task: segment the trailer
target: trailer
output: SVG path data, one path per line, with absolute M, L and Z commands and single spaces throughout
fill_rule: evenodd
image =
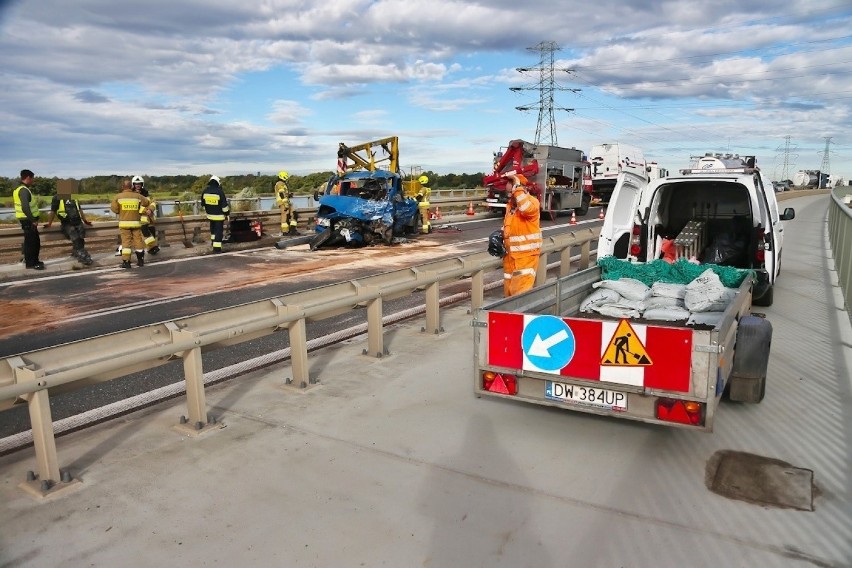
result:
M 476 310 L 473 315 L 475 371 L 473 392 L 478 396 L 496 397 L 611 417 L 711 432 L 723 393 L 727 391 L 731 400 L 756 403 L 764 399 L 772 327 L 767 320 L 751 314 L 751 278 L 745 278 L 715 324 L 694 324 L 605 316 L 580 312 L 580 306 L 602 279 L 601 268 L 596 266 L 552 281 L 517 296 L 506 298 Z

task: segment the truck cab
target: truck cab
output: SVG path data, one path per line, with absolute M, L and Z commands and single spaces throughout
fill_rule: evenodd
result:
M 608 209 L 599 241 L 599 257 L 607 255 L 638 262 L 648 262 L 659 258 L 676 259 L 682 258 L 701 263 L 710 263 L 754 270 L 757 275 L 752 297 L 755 305 L 772 305 L 774 285 L 779 273 L 783 241 L 783 222 L 795 218 L 794 208 L 787 208 L 780 214 L 773 189 L 766 176 L 754 165 L 754 157 L 707 153 L 678 174 L 650 182 L 644 187 L 624 186 L 614 193 L 612 200 L 616 206 Z

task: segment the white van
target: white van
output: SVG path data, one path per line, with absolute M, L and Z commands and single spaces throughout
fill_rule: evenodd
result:
M 647 179 L 646 162 L 643 151 L 634 146 L 618 142 L 593 145 L 589 154 L 589 161 L 591 165 L 591 177 L 593 188 L 593 196 L 604 203 L 610 202 L 619 173 L 628 172 Z
M 646 262 L 663 257 L 663 244 L 674 245 L 677 255 L 701 262 L 753 269 L 758 274 L 752 297 L 755 305 L 770 306 L 773 301 L 773 286 L 779 273 L 783 240 L 783 221 L 795 218 L 794 208 L 787 208 L 779 216 L 776 198 L 769 179 L 754 166 L 754 158 L 715 154 L 707 154 L 676 175 L 653 181 L 643 187 L 633 184 L 619 184 L 606 214 L 599 242 L 598 257 L 608 255 L 640 262 Z

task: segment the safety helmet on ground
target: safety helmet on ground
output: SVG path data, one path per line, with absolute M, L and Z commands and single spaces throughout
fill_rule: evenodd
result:
M 491 255 L 500 258 L 505 257 L 506 252 L 503 240 L 503 230 L 496 230 L 489 235 L 487 252 Z
M 428 176 L 424 175 L 422 175 L 418 178 L 418 182 L 422 185 L 425 185 L 429 183 L 429 179 Z
M 283 181 L 287 181 L 289 178 L 289 173 L 286 171 L 284 171 L 283 170 L 278 172 L 278 178 L 282 180 Z
M 144 186 L 144 179 L 140 176 L 137 175 L 132 177 L 132 184 L 139 184 L 143 186 Z
M 221 184 L 220 178 L 218 176 L 214 175 L 210 178 L 211 183 L 212 182 L 214 181 L 218 184 Z

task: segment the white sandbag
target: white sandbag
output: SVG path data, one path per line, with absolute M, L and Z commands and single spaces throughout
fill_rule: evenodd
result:
M 622 299 L 621 295 L 614 290 L 604 288 L 600 288 L 588 295 L 583 301 L 580 306 L 580 312 L 590 312 L 592 307 L 606 303 L 611 303 L 616 302 Z
M 710 325 L 714 327 L 718 326 L 725 312 L 714 311 L 712 312 L 705 312 L 693 313 L 686 322 L 686 325 L 690 326 L 699 325 Z
M 687 288 L 685 284 L 654 282 L 651 287 L 651 293 L 653 297 L 663 297 L 683 299 L 685 296 Z
M 639 318 L 642 313 L 638 310 L 616 304 L 602 304 L 604 305 L 595 306 L 590 309 L 602 315 L 619 318 Z
M 602 280 L 593 284 L 593 288 L 603 288 L 610 289 L 615 291 L 628 300 L 643 300 L 650 296 L 650 288 L 645 284 L 639 280 L 628 278 L 623 278 L 615 280 Z
M 709 311 L 710 307 L 723 299 L 725 288 L 718 276 L 712 269 L 707 269 L 699 276 L 689 283 L 686 287 L 686 293 L 684 299 L 686 308 L 691 312 L 700 312 Z
M 670 307 L 661 307 L 646 309 L 643 313 L 643 317 L 648 320 L 669 321 L 682 321 L 687 320 L 690 316 L 690 312 L 684 308 L 672 306 Z
M 722 296 L 719 300 L 712 303 L 703 311 L 712 312 L 717 311 L 721 312 L 725 311 L 730 303 L 736 298 L 738 291 L 737 289 L 725 287 Z
M 666 308 L 673 307 L 685 309 L 685 304 L 683 299 L 674 297 L 660 296 L 652 296 L 644 301 L 645 309 Z

